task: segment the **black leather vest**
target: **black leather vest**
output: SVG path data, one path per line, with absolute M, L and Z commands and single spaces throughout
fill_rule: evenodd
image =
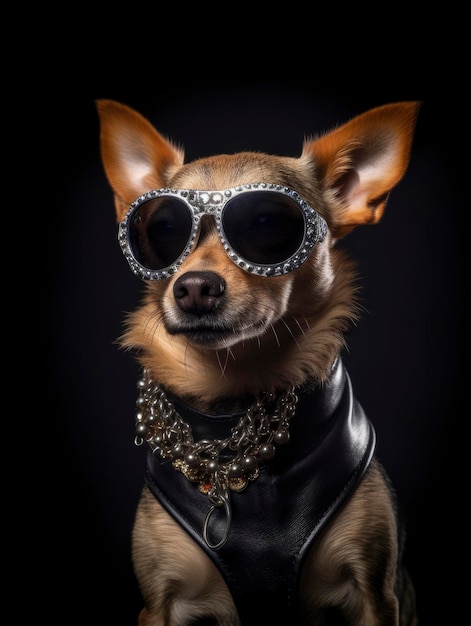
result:
M 279 447 L 273 460 L 260 464 L 260 476 L 241 493 L 231 493 L 232 523 L 227 541 L 223 547 L 216 551 L 207 546 L 202 536 L 204 522 L 211 505 L 207 497 L 169 463 L 162 463 L 149 449 L 146 482 L 155 497 L 211 558 L 220 571 L 232 594 L 243 626 L 253 623 L 259 625 L 261 615 L 264 623 L 295 623 L 297 590 L 301 564 L 309 547 L 327 523 L 352 493 L 369 465 L 375 446 L 375 431 L 353 394 L 350 379 L 340 359 L 337 359 L 328 382 L 300 392 L 296 413 L 290 421 L 290 442 Z M 191 425 L 195 440 L 227 437 L 240 416 L 207 416 L 175 403 L 176 408 L 184 420 Z M 221 537 L 225 532 L 227 521 L 222 507 L 218 507 L 211 517 L 211 533 Z

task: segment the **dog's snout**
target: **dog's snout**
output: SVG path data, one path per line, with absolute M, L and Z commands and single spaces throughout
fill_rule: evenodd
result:
M 178 278 L 175 283 L 173 289 L 175 300 L 182 311 L 195 315 L 201 316 L 212 311 L 218 305 L 219 299 L 223 294 L 225 290 L 225 282 L 220 276 L 213 272 L 187 272 Z

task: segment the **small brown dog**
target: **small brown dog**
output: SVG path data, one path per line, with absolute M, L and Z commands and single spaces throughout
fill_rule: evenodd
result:
M 248 152 L 204 158 L 185 164 L 183 153 L 137 112 L 113 100 L 98 100 L 102 161 L 114 194 L 121 248 L 133 272 L 146 284 L 143 302 L 129 317 L 121 345 L 136 352 L 142 371 L 137 401 L 136 442 L 148 445 L 146 480 L 133 529 L 133 562 L 145 604 L 139 618 L 139 626 L 240 625 L 275 623 L 306 625 L 411 626 L 417 623 L 413 586 L 401 564 L 401 539 L 393 490 L 374 454 L 375 432 L 354 396 L 341 357 L 348 325 L 358 317 L 354 267 L 334 243 L 357 226 L 379 222 L 389 194 L 407 170 L 419 102 L 400 102 L 378 107 L 315 139 L 306 141 L 299 159 Z

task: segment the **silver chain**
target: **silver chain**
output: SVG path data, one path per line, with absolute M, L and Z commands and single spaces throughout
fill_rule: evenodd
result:
M 206 542 L 213 549 L 219 549 L 226 542 L 231 522 L 230 491 L 240 492 L 259 476 L 259 462 L 270 461 L 276 453 L 276 446 L 289 443 L 289 422 L 295 412 L 298 399 L 293 387 L 278 397 L 271 393 L 266 393 L 251 406 L 232 429 L 229 436 L 225 439 L 203 440 L 195 442 L 191 428 L 180 416 L 162 388 L 151 380 L 148 370 L 144 369 L 142 377 L 138 382 L 135 444 L 140 445 L 146 441 L 154 454 L 158 454 L 162 460 L 171 460 L 174 468 L 181 472 L 188 480 L 197 484 L 200 492 L 207 495 L 212 506 L 206 516 L 203 533 Z M 213 543 L 209 538 L 209 523 L 216 507 L 224 507 L 226 518 L 226 531 L 220 541 Z

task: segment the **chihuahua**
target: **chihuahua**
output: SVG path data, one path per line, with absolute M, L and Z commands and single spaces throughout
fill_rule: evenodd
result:
M 144 286 L 143 301 L 127 316 L 120 346 L 134 353 L 140 367 L 136 405 L 135 443 L 147 446 L 145 479 L 132 533 L 132 561 L 145 606 L 136 618 L 139 626 L 242 625 L 269 623 L 326 626 L 412 626 L 417 624 L 414 587 L 402 563 L 404 536 L 391 483 L 375 455 L 375 430 L 356 398 L 342 358 L 346 332 L 360 314 L 355 264 L 335 243 L 358 226 L 379 222 L 392 189 L 399 183 L 408 167 L 419 102 L 405 101 L 376 107 L 329 131 L 304 141 L 299 158 L 250 151 L 212 156 L 185 163 L 183 150 L 162 135 L 137 111 L 113 100 L 97 99 L 102 163 L 113 193 L 118 226 L 118 242 L 131 270 Z

